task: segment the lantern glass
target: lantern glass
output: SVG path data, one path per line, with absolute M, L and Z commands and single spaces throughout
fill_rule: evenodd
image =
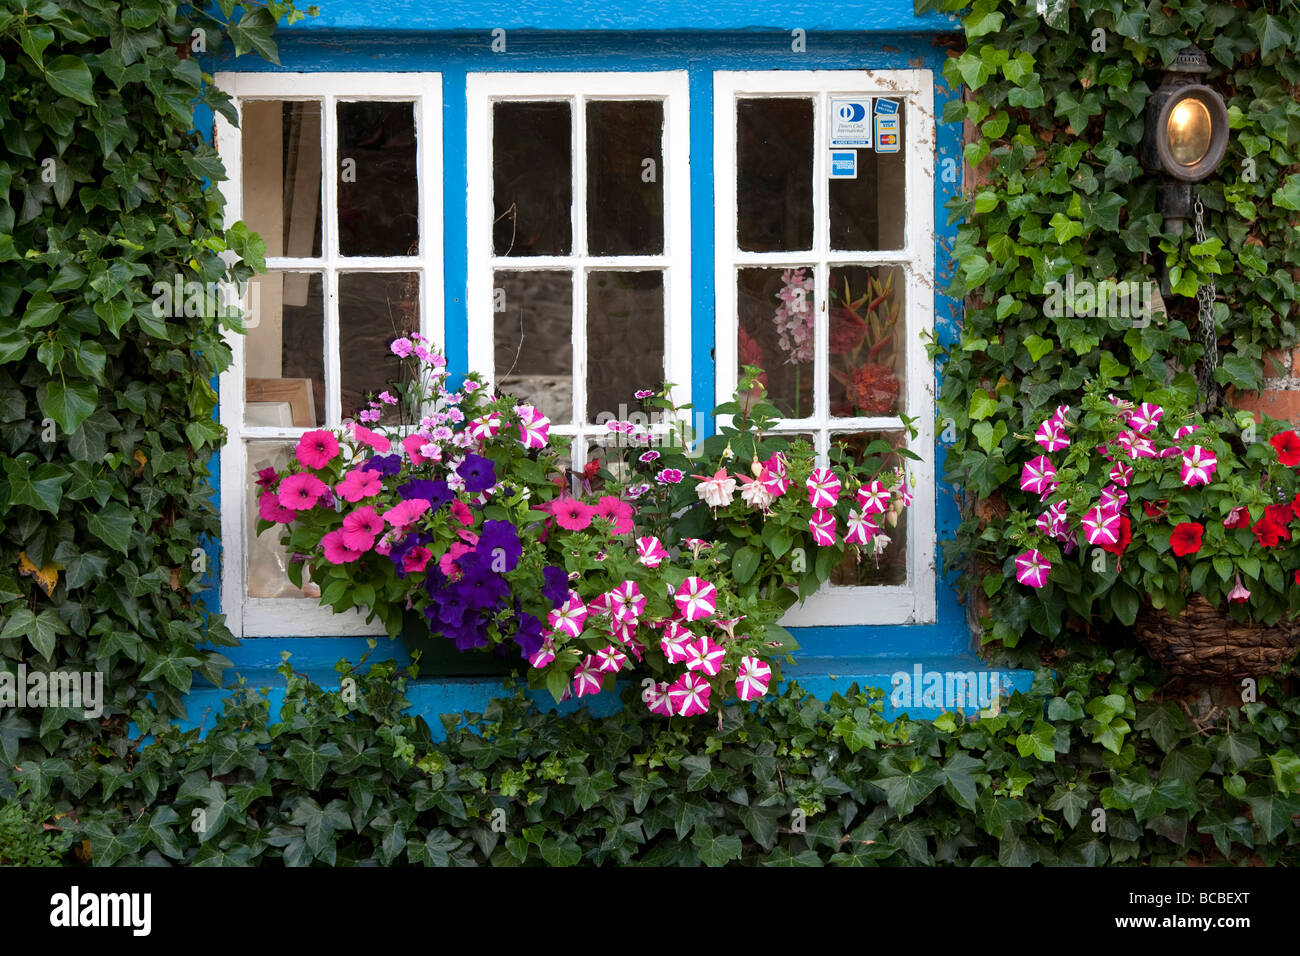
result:
M 1175 161 L 1185 166 L 1194 165 L 1206 155 L 1210 147 L 1212 132 L 1212 125 L 1209 110 L 1199 99 L 1189 96 L 1178 102 L 1170 113 L 1166 126 L 1166 132 L 1170 153 Z

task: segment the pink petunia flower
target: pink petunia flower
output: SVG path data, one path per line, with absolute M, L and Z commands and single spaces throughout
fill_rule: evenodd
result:
M 1104 506 L 1099 504 L 1086 512 L 1081 522 L 1083 527 L 1086 540 L 1091 544 L 1101 545 L 1114 544 L 1118 542 L 1121 529 L 1121 516 L 1118 510 L 1107 510 Z
M 353 562 L 362 556 L 363 550 L 349 548 L 343 541 L 343 533 L 341 529 L 336 529 L 323 536 L 321 540 L 326 560 L 330 563 L 335 565 Z
M 610 614 L 613 620 L 620 623 L 635 624 L 646 607 L 647 601 L 634 581 L 626 580 L 608 592 Z
M 555 500 L 551 504 L 551 511 L 560 527 L 572 531 L 579 531 L 588 527 L 591 523 L 593 511 L 589 506 L 576 499 L 566 496 Z
M 1137 407 L 1127 418 L 1127 423 L 1131 428 L 1146 436 L 1155 430 L 1164 414 L 1163 408 L 1152 403 L 1144 402 Z
M 365 506 L 350 513 L 344 517 L 341 530 L 344 543 L 351 549 L 365 551 L 373 546 L 375 538 L 385 530 L 385 523 L 373 507 Z
M 685 665 L 689 671 L 699 671 L 711 677 L 717 675 L 721 669 L 725 658 L 725 650 L 705 634 L 699 637 L 687 645 L 687 654 Z
M 837 502 L 841 487 L 841 483 L 838 477 L 828 468 L 814 468 L 806 482 L 810 504 L 817 509 L 832 509 Z
M 1059 484 L 1054 467 L 1046 455 L 1041 455 L 1024 464 L 1020 478 L 1020 486 L 1022 490 L 1039 494 L 1042 499 L 1049 497 Z
M 519 405 L 516 409 L 520 416 L 520 434 L 519 441 L 526 449 L 540 449 L 546 447 L 549 437 L 550 420 L 532 405 Z
M 555 658 L 555 646 L 552 638 L 548 635 L 535 653 L 529 657 L 529 662 L 532 667 L 539 669 L 543 668 L 550 664 Z
M 770 665 L 761 659 L 754 656 L 746 656 L 741 659 L 737 678 L 735 682 L 735 688 L 737 696 L 744 701 L 756 700 L 767 693 L 772 673 Z
M 1108 476 L 1111 482 L 1120 487 L 1127 487 L 1132 478 L 1133 472 L 1132 468 L 1123 462 L 1116 462 L 1110 470 Z
M 295 511 L 287 508 L 280 504 L 277 494 L 267 489 L 260 494 L 258 505 L 260 519 L 280 523 L 288 523 L 294 520 L 297 516 Z
M 636 538 L 636 545 L 639 561 L 648 568 L 657 568 L 669 555 L 658 538 L 654 536 Z
M 816 545 L 824 547 L 834 546 L 836 542 L 836 528 L 834 512 L 826 509 L 817 509 L 809 519 L 809 528 Z
M 669 684 L 665 681 L 647 687 L 643 692 L 643 699 L 647 705 L 650 712 L 662 716 L 673 716 L 672 704 L 667 692 Z
M 430 509 L 431 504 L 427 499 L 413 498 L 404 501 L 383 513 L 382 517 L 393 527 L 400 530 L 408 528 L 421 516 Z
M 667 690 L 673 714 L 681 716 L 693 716 L 705 713 L 709 710 L 709 696 L 711 687 L 707 679 L 698 673 L 688 672 L 679 677 Z
M 594 515 L 614 522 L 613 534 L 618 535 L 628 534 L 634 529 L 633 518 L 634 513 L 631 505 L 612 495 L 606 495 L 601 497 L 593 508 Z
M 1054 418 L 1043 421 L 1035 433 L 1034 440 L 1048 452 L 1052 452 L 1067 447 L 1070 442 L 1062 422 Z
M 1180 478 L 1185 485 L 1190 487 L 1203 484 L 1208 484 L 1217 469 L 1217 460 L 1213 453 L 1202 446 L 1193 445 L 1183 453 L 1182 464 L 1180 471 Z
M 565 604 L 549 612 L 548 617 L 548 624 L 552 629 L 566 634 L 571 637 L 576 638 L 582 633 L 584 623 L 588 616 L 588 610 L 577 593 L 571 590 L 569 597 Z
M 1016 577 L 1019 582 L 1030 587 L 1039 588 L 1044 586 L 1047 580 L 1051 565 L 1043 555 L 1036 550 L 1030 550 L 1017 556 L 1015 563 L 1016 567 Z
M 847 544 L 866 545 L 880 529 L 876 522 L 870 517 L 856 510 L 851 510 L 847 522 L 847 529 L 844 539 Z
M 600 693 L 602 686 L 601 671 L 595 655 L 588 655 L 575 670 L 572 684 L 574 695 L 578 697 Z
M 617 647 L 611 644 L 600 650 L 595 655 L 598 670 L 605 673 L 617 673 L 627 664 L 627 654 Z
M 674 596 L 674 601 L 687 622 L 707 618 L 715 613 L 717 604 L 717 590 L 714 585 L 696 576 L 689 576 L 684 580 Z
M 471 421 L 467 429 L 471 437 L 478 441 L 486 441 L 495 437 L 501 428 L 501 416 L 497 413 L 493 412 Z
M 1099 506 L 1108 512 L 1119 513 L 1127 502 L 1127 494 L 1114 485 L 1108 485 L 1101 490 L 1099 498 Z
M 412 354 L 413 348 L 413 343 L 409 338 L 403 337 L 398 337 L 390 346 L 390 351 L 399 357 L 403 358 L 408 357 Z
M 470 527 L 473 523 L 473 515 L 467 504 L 459 500 L 453 500 L 449 507 L 453 520 L 464 527 Z
M 668 623 L 664 636 L 660 639 L 661 648 L 668 662 L 674 664 L 684 662 L 689 656 L 688 646 L 693 638 L 692 632 L 676 621 Z
M 296 511 L 308 510 L 315 507 L 322 494 L 329 489 L 324 482 L 312 475 L 305 473 L 296 473 L 286 477 L 281 481 L 277 495 L 279 504 L 285 508 Z
M 1239 572 L 1235 577 L 1235 583 L 1234 587 L 1226 596 L 1228 601 L 1236 603 L 1244 603 L 1248 601 L 1252 593 L 1242 585 Z
M 362 470 L 358 468 L 348 472 L 340 482 L 336 485 L 334 490 L 343 500 L 354 503 L 366 498 L 376 495 L 382 490 L 382 479 L 377 472 L 370 470 Z
M 428 547 L 418 546 L 411 549 L 403 558 L 402 568 L 405 573 L 417 573 L 425 570 L 432 556 L 432 552 Z
M 401 446 L 408 456 L 412 464 L 418 466 L 423 464 L 431 458 L 423 454 L 422 450 L 430 441 L 430 436 L 422 433 L 414 433 L 402 439 Z
M 302 435 L 297 445 L 296 452 L 297 461 L 309 468 L 320 469 L 325 467 L 340 453 L 337 439 L 331 432 L 324 430 L 313 430 Z
M 889 491 L 883 483 L 877 480 L 873 480 L 858 490 L 857 495 L 857 500 L 865 515 L 881 514 L 887 510 L 889 503 L 890 495 Z
M 359 442 L 382 454 L 389 452 L 391 445 L 390 439 L 355 423 L 350 426 L 354 438 Z

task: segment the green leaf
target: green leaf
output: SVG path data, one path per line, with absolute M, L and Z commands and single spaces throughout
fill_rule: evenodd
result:
M 740 839 L 732 834 L 716 835 L 706 826 L 697 826 L 692 836 L 691 842 L 699 852 L 700 860 L 708 867 L 722 866 L 729 862 L 741 858 L 742 846 Z
M 973 421 L 978 421 L 992 416 L 996 411 L 998 403 L 983 389 L 977 389 L 971 397 L 968 409 L 969 418 Z
M 1020 734 L 1017 738 L 1016 745 L 1018 751 L 1022 757 L 1032 756 L 1043 762 L 1055 762 L 1055 751 L 1054 744 L 1055 730 L 1052 725 L 1043 721 L 1036 721 L 1031 732 Z
M 89 106 L 97 105 L 92 92 L 93 80 L 90 70 L 83 58 L 65 54 L 53 60 L 46 68 L 46 79 L 52 89 L 59 93 L 70 97 Z
M 749 547 L 742 547 L 735 553 L 732 564 L 732 569 L 736 582 L 740 584 L 745 584 L 752 578 L 759 565 L 761 558 L 759 552 Z
M 915 771 L 899 765 L 898 758 L 892 755 L 882 759 L 880 767 L 885 772 L 869 781 L 885 792 L 887 804 L 901 818 L 911 813 L 914 807 L 945 782 L 945 777 L 935 766 L 929 766 Z
M 1025 337 L 1022 341 L 1029 352 L 1031 359 L 1036 363 L 1056 348 L 1055 343 L 1048 339 L 1044 339 L 1036 334 L 1032 334 Z
M 32 454 L 25 454 L 16 459 L 5 459 L 3 463 L 9 486 L 9 500 L 11 504 L 24 505 L 56 516 L 62 496 L 62 486 L 71 476 L 67 471 L 52 463 L 43 463 L 33 469 L 30 464 L 36 459 Z
M 51 380 L 45 388 L 40 404 L 42 411 L 56 422 L 61 430 L 67 433 L 75 432 L 84 420 L 96 410 L 98 391 L 93 383 L 82 381 L 65 382 L 58 380 Z
M 108 505 L 91 513 L 86 521 L 89 531 L 115 551 L 127 554 L 131 543 L 131 534 L 134 522 L 130 512 L 121 503 L 111 502 Z

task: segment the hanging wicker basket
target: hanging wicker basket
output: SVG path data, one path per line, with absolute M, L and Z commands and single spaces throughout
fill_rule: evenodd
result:
M 1300 645 L 1300 622 L 1282 622 L 1273 626 L 1237 622 L 1199 595 L 1192 595 L 1180 616 L 1173 618 L 1163 611 L 1144 606 L 1134 623 L 1134 636 L 1161 668 L 1173 675 L 1204 680 L 1236 680 L 1272 672 L 1294 656 Z

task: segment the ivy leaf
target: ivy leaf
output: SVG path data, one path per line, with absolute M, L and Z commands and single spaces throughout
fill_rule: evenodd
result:
M 54 420 L 65 434 L 74 432 L 80 427 L 81 423 L 95 411 L 98 397 L 98 390 L 93 383 L 82 381 L 69 381 L 51 380 L 44 388 L 43 395 L 39 396 L 39 403 L 43 412 Z
M 729 862 L 741 858 L 742 846 L 740 839 L 733 834 L 715 835 L 708 826 L 698 826 L 692 836 L 692 843 L 699 852 L 700 860 L 707 866 L 713 867 L 722 866 Z
M 45 74 L 50 87 L 60 94 L 68 96 L 88 106 L 95 106 L 96 102 L 92 94 L 93 78 L 85 60 L 77 56 L 65 55 L 55 59 L 46 67 Z
M 55 611 L 47 608 L 37 613 L 23 606 L 15 611 L 6 618 L 4 627 L 0 632 L 0 638 L 26 637 L 41 656 L 48 661 L 53 659 L 58 635 L 70 633 L 68 627 Z
M 977 389 L 971 397 L 968 408 L 968 415 L 973 422 L 988 418 L 996 412 L 998 403 L 984 389 Z
M 966 753 L 959 751 L 946 761 L 942 769 L 945 791 L 958 805 L 967 810 L 974 811 L 977 805 L 977 785 L 973 772 L 984 770 L 984 764 Z
M 23 505 L 56 515 L 62 495 L 62 485 L 71 477 L 68 472 L 51 463 L 43 463 L 32 470 L 31 465 L 36 459 L 29 453 L 13 459 L 6 458 L 3 463 L 9 489 L 9 503 Z
M 885 772 L 869 781 L 885 792 L 887 804 L 901 818 L 911 813 L 915 806 L 946 781 L 944 775 L 934 766 L 923 767 L 916 771 L 900 767 L 895 756 L 891 755 L 880 762 L 881 769 Z
M 1055 751 L 1054 744 L 1055 730 L 1052 725 L 1044 721 L 1036 721 L 1031 732 L 1020 734 L 1017 738 L 1016 745 L 1018 751 L 1022 757 L 1032 756 L 1043 762 L 1055 762 Z
M 1043 338 L 1036 334 L 1030 334 L 1023 339 L 1022 342 L 1029 352 L 1031 358 L 1034 362 L 1038 362 L 1046 355 L 1053 351 L 1056 346 L 1051 340 Z
M 111 502 L 102 508 L 91 512 L 87 520 L 88 530 L 112 549 L 123 554 L 128 554 L 131 541 L 131 534 L 134 523 L 130 512 L 118 502 Z
M 1275 49 L 1288 46 L 1291 41 L 1291 34 L 1285 22 L 1278 17 L 1265 13 L 1262 17 L 1257 16 L 1251 24 L 1260 41 L 1260 55 L 1262 59 Z
M 318 787 L 328 768 L 331 759 L 340 756 L 340 750 L 335 743 L 327 743 L 311 746 L 300 740 L 295 740 L 289 746 L 286 755 L 306 780 L 307 786 L 314 790 Z

